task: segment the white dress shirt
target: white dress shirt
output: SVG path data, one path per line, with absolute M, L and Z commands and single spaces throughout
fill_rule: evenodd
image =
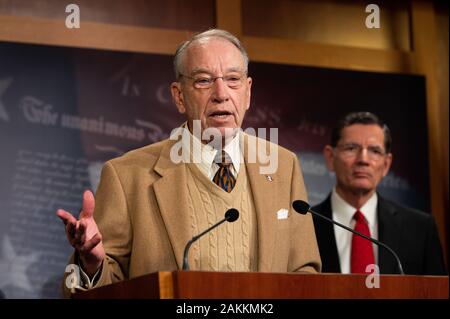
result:
M 351 255 L 352 233 L 334 224 L 334 231 L 338 252 L 341 270 L 342 274 L 350 274 L 350 261 Z M 338 194 L 334 188 L 331 195 L 332 219 L 344 225 L 354 229 L 356 221 L 352 218 L 357 209 L 349 204 L 341 197 Z M 376 216 L 376 211 L 378 199 L 376 192 L 371 197 L 360 209 L 360 210 L 367 221 L 372 238 L 378 239 L 378 224 Z M 378 264 L 378 245 L 373 244 L 375 263 Z
M 194 157 L 192 153 L 201 152 L 194 158 L 198 159 L 193 163 L 199 168 L 201 172 L 211 180 L 212 180 L 219 169 L 219 165 L 214 162 L 215 157 L 219 151 L 208 144 L 204 144 L 187 129 L 187 126 L 184 126 L 182 141 L 182 147 L 183 157 L 192 160 Z M 231 173 L 237 178 L 240 168 L 240 164 L 243 159 L 240 144 L 240 138 L 244 136 L 239 131 L 235 136 L 224 148 L 225 152 L 230 156 L 232 162 Z

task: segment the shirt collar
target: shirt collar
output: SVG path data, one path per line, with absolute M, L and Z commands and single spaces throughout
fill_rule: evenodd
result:
M 225 152 L 230 156 L 233 166 L 236 172 L 238 172 L 240 167 L 241 159 L 240 138 L 243 137 L 239 131 L 235 136 L 224 148 Z M 219 152 L 217 149 L 215 153 Z M 211 163 L 212 165 L 212 160 Z
M 357 209 L 346 202 L 336 191 L 334 186 L 331 197 L 331 200 L 333 219 L 343 224 L 348 226 L 351 224 L 353 216 Z M 378 200 L 377 193 L 375 192 L 370 198 L 360 209 L 360 211 L 368 222 L 369 226 L 375 225 L 376 217 L 376 209 Z
M 201 172 L 211 179 L 212 179 L 219 166 L 214 161 L 215 156 L 219 151 L 208 144 L 204 144 L 190 132 L 185 122 L 182 127 L 184 128 L 183 132 L 182 143 L 184 158 L 190 159 L 193 163 L 197 165 Z M 224 148 L 228 155 L 229 155 L 233 165 L 232 172 L 236 177 L 239 170 L 241 161 L 243 161 L 240 145 L 240 140 L 243 136 L 240 130 L 235 136 Z M 193 153 L 200 152 L 200 154 L 197 153 L 196 160 L 193 160 Z M 191 152 L 191 144 L 192 148 L 193 152 Z

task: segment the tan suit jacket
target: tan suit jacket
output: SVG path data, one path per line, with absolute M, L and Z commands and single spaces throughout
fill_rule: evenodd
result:
M 186 243 L 195 235 L 191 231 L 189 216 L 186 212 L 187 202 L 187 186 L 185 164 L 174 164 L 170 158 L 170 150 L 176 141 L 166 140 L 133 151 L 109 161 L 103 167 L 100 184 L 96 193 L 96 205 L 94 216 L 103 237 L 103 243 L 107 256 L 103 263 L 100 277 L 96 286 L 104 285 L 158 271 L 170 271 L 182 269 L 183 253 Z M 248 155 L 252 148 L 255 137 L 245 135 L 244 144 L 244 159 L 255 204 L 257 223 L 258 253 L 258 272 L 320 272 L 321 264 L 311 215 L 300 215 L 292 210 L 291 203 L 297 199 L 307 200 L 306 192 L 298 160 L 295 154 L 278 146 L 278 168 L 275 173 L 270 175 L 271 179 L 259 172 L 260 163 L 248 163 Z M 289 210 L 288 219 L 278 219 L 276 213 L 283 208 Z

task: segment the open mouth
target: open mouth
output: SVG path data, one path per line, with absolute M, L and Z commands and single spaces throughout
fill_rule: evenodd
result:
M 221 118 L 226 118 L 227 116 L 231 116 L 232 114 L 231 112 L 225 111 L 217 111 L 212 113 L 208 116 L 220 119 Z

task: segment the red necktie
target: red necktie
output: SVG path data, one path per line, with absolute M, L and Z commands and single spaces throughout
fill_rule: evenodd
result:
M 351 257 L 351 273 L 360 273 L 365 274 L 367 265 L 371 264 L 375 264 L 375 262 L 372 244 L 370 241 L 355 234 L 354 233 L 352 238 Z M 359 232 L 365 235 L 370 237 L 370 231 L 367 223 L 362 213 L 358 209 L 353 217 L 356 221 L 354 230 Z

